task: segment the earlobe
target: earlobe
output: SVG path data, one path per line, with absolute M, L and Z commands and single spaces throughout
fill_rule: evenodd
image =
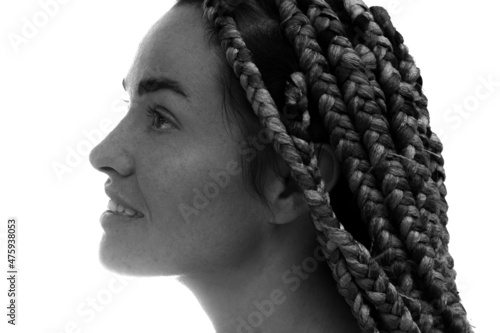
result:
M 315 148 L 315 152 L 318 159 L 318 165 L 323 180 L 325 184 L 326 191 L 330 192 L 337 183 L 340 176 L 340 164 L 331 145 L 324 143 L 314 143 Z
M 269 221 L 271 224 L 282 225 L 287 224 L 294 221 L 301 215 L 308 210 L 307 204 L 303 198 L 303 192 L 295 180 L 291 176 L 289 170 L 286 174 L 276 177 L 272 177 L 272 180 L 268 182 L 268 200 L 270 212 Z

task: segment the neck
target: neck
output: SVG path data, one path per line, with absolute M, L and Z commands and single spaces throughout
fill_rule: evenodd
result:
M 308 230 L 311 242 L 304 244 L 304 230 L 292 231 L 290 226 L 279 226 L 279 229 L 273 231 L 272 239 L 255 250 L 250 258 L 246 258 L 238 267 L 200 274 L 193 274 L 181 277 L 180 281 L 190 288 L 211 320 L 218 333 L 294 332 L 355 332 L 359 330 L 346 302 L 338 293 L 330 270 L 316 242 L 314 230 Z

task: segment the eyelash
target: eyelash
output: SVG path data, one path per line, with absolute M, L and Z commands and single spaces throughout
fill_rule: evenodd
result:
M 161 129 L 162 124 L 164 123 L 168 123 L 170 128 L 175 127 L 173 123 L 170 119 L 159 112 L 157 111 L 158 105 L 153 105 L 155 106 L 149 106 L 146 111 L 148 116 L 151 120 L 150 124 L 148 124 L 147 128 L 148 132 L 161 132 L 165 130 L 166 129 Z M 158 127 L 158 120 L 162 123 Z

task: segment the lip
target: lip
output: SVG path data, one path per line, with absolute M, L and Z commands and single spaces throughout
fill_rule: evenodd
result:
M 136 211 L 139 215 L 144 216 L 144 214 L 139 210 L 135 208 L 119 195 L 117 191 L 112 190 L 109 186 L 105 186 L 105 192 L 110 199 L 112 200 L 116 203 L 126 208 Z
M 100 222 L 103 227 L 104 228 L 118 223 L 121 225 L 139 220 L 143 218 L 143 215 L 142 217 L 138 217 L 138 216 L 133 217 L 108 210 L 107 210 L 101 215 L 100 220 Z

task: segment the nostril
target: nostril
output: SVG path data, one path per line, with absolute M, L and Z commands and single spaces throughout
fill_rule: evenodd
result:
M 107 173 L 108 174 L 114 171 L 116 171 L 112 168 L 107 166 L 102 166 L 104 167 L 100 167 L 98 170 L 104 173 Z

